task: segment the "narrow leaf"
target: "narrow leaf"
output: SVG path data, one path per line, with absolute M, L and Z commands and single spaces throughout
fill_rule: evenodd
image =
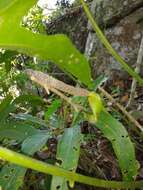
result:
M 24 104 L 22 103 L 28 103 L 34 106 L 35 104 L 38 105 L 43 105 L 44 103 L 43 99 L 38 96 L 34 95 L 26 94 L 24 95 L 22 95 L 16 98 L 13 102 L 14 105 L 15 103 L 15 105 L 20 103 Z
M 21 114 L 14 114 L 12 115 L 15 119 L 25 121 L 25 123 L 28 123 L 40 126 L 41 128 L 41 126 L 48 127 L 48 125 L 44 120 L 40 119 L 37 117 L 35 117 L 29 114 L 25 114 L 19 113 Z
M 55 99 L 57 100 L 54 100 L 48 108 L 48 109 L 45 113 L 45 120 L 48 120 L 57 110 L 61 105 L 61 100 L 59 99 Z
M 108 77 L 104 76 L 105 75 L 101 75 L 94 81 L 93 82 L 93 90 L 96 91 L 98 87 L 99 87 L 108 80 Z
M 24 2 L 23 4 L 23 0 L 17 0 L 14 4 L 1 15 L 1 19 L 4 21 L 0 23 L 0 47 L 5 49 L 14 50 L 32 56 L 36 56 L 42 59 L 43 60 L 47 60 L 51 61 L 55 63 L 63 70 L 69 73 L 74 76 L 82 82 L 90 87 L 92 86 L 91 72 L 89 64 L 87 60 L 75 47 L 67 36 L 63 35 L 50 35 L 48 36 L 40 34 L 35 34 L 30 31 L 28 31 L 20 26 L 19 20 L 22 15 L 24 15 L 26 10 L 28 9 L 34 4 L 35 0 L 29 0 Z M 12 28 L 13 30 L 10 29 Z M 56 54 L 55 52 L 56 49 Z
M 128 133 L 122 124 L 115 119 L 108 113 L 104 111 L 100 114 L 98 122 L 97 121 L 96 125 L 103 133 L 105 137 L 109 139 L 112 144 L 114 150 L 118 160 L 119 164 L 123 177 L 124 180 L 129 181 L 134 180 L 138 174 L 139 164 L 135 156 L 135 149 L 133 144 L 131 141 Z
M 109 140 L 112 144 L 114 151 L 117 157 L 122 174 L 123 175 L 123 179 L 127 181 L 130 181 L 135 179 L 138 173 L 139 165 L 138 161 L 136 159 L 135 153 L 135 149 L 133 144 L 130 139 L 129 135 L 124 126 L 117 120 L 110 115 L 103 106 L 100 98 L 99 95 L 93 92 L 91 92 L 88 98 L 90 106 L 92 110 L 96 126 L 96 127 L 100 129 L 105 137 L 109 139 Z
M 1 102 L 0 107 L 0 122 L 6 121 L 4 120 L 7 118 L 13 107 L 11 104 L 13 98 L 11 98 L 13 97 L 9 95 Z
M 81 135 L 80 128 L 77 124 L 77 126 L 71 128 L 65 129 L 65 131 L 63 135 L 58 144 L 57 150 L 57 154 L 56 158 L 62 163 L 59 166 L 67 170 L 75 172 L 75 171 L 77 167 L 79 158 L 80 151 Z M 60 190 L 67 190 L 68 188 L 67 183 L 67 179 L 59 177 L 53 177 L 51 188 L 53 190 L 57 190 L 57 188 Z M 74 184 L 72 181 L 69 183 L 73 185 Z

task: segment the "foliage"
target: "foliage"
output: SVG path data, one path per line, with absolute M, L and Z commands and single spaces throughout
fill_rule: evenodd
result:
M 65 190 L 69 189 L 67 182 L 69 182 L 70 187 L 73 188 L 76 181 L 90 185 L 107 188 L 138 188 L 143 186 L 143 181 L 134 181 L 138 173 L 139 164 L 136 159 L 134 146 L 125 127 L 108 113 L 99 95 L 94 92 L 89 93 L 88 100 L 77 97 L 73 97 L 85 107 L 84 114 L 80 112 L 76 112 L 56 97 L 49 95 L 45 98 L 53 99 L 48 102 L 41 98 L 33 94 L 26 94 L 27 90 L 25 88 L 25 93 L 21 92 L 19 96 L 15 97 L 9 94 L 9 88 L 12 84 L 10 81 L 7 88 L 1 87 L 3 98 L 0 105 L 0 135 L 1 145 L 8 148 L 0 147 L 0 156 L 4 161 L 0 175 L 0 186 L 6 190 L 10 189 L 15 190 L 19 189 L 23 184 L 27 169 L 28 168 L 44 173 L 52 175 L 51 188 L 52 190 L 56 189 Z M 35 56 L 43 60 L 51 61 L 58 65 L 61 69 L 79 82 L 87 86 L 90 90 L 94 90 L 104 82 L 105 78 L 98 78 L 95 82 L 92 80 L 90 68 L 88 61 L 75 47 L 69 39 L 64 35 L 54 35 L 48 36 L 34 32 L 42 33 L 38 23 L 41 22 L 41 11 L 36 9 L 36 13 L 32 11 L 34 22 L 28 19 L 24 25 L 29 27 L 32 31 L 26 29 L 20 25 L 22 18 L 36 1 L 32 0 L 27 1 L 23 4 L 23 0 L 16 0 L 12 2 L 8 0 L 6 1 L 0 1 L 0 15 L 1 19 L 0 28 L 0 47 L 7 49 L 0 57 L 1 62 L 7 65 L 6 70 L 1 69 L 2 76 L 0 80 L 6 79 L 6 73 L 12 74 L 12 79 L 17 81 L 16 77 L 11 72 L 13 68 L 11 65 L 12 60 L 17 56 L 17 52 L 25 54 L 28 56 Z M 100 180 L 100 179 L 85 176 L 76 173 L 82 143 L 81 122 L 88 120 L 89 124 L 91 117 L 94 124 L 110 142 L 117 158 L 124 182 Z M 48 149 L 47 141 L 55 137 L 58 142 L 56 153 L 56 161 L 55 166 L 28 157 Z M 113 53 L 116 59 L 121 60 L 111 48 L 108 44 L 105 38 L 97 26 L 98 32 L 102 41 L 108 45 L 108 50 Z M 130 74 L 142 83 L 142 79 L 136 74 L 124 63 L 123 65 Z M 84 3 L 83 4 L 91 21 L 91 16 Z M 28 60 L 25 66 L 34 68 Z M 9 165 L 5 160 L 14 163 Z M 67 118 L 72 119 L 69 123 Z M 27 79 L 23 78 L 27 84 Z M 96 21 L 92 21 L 94 25 Z M 53 117 L 57 124 L 53 121 Z M 44 180 L 45 189 L 46 184 Z M 29 156 L 24 156 L 25 154 Z
M 72 2 L 69 0 L 57 0 L 56 6 L 57 6 L 55 10 L 52 10 L 50 15 L 48 16 L 47 21 L 49 22 L 53 22 L 53 20 L 55 20 L 61 17 L 70 11 L 74 10 L 74 8 L 78 8 L 76 7 L 80 6 L 80 4 L 79 0 L 75 0 Z
M 43 10 L 38 6 L 35 6 L 29 11 L 28 15 L 23 18 L 22 25 L 27 28 L 36 33 L 45 33 L 45 27 L 42 21 L 44 18 L 43 14 Z
M 78 163 L 80 151 L 81 137 L 80 126 L 74 126 L 74 127 L 67 129 L 65 129 L 65 131 L 62 137 L 59 141 L 57 149 L 57 153 L 56 157 L 58 161 L 62 161 L 61 162 L 60 166 L 57 162 L 58 167 L 59 165 L 60 167 L 70 171 L 75 172 L 78 165 Z M 57 189 L 58 186 L 59 188 L 59 190 L 66 190 L 68 189 L 67 182 L 66 178 L 63 178 L 55 176 L 54 178 L 53 176 L 52 182 L 51 189 Z M 74 186 L 74 182 L 72 181 L 70 181 L 70 185 L 73 187 Z
M 62 8 L 65 8 L 70 6 L 69 1 L 70 0 L 57 0 L 57 3 L 56 4 Z
M 0 42 L 0 47 L 3 48 L 7 48 L 13 50 L 17 50 L 21 52 L 21 53 L 25 53 L 29 55 L 35 55 L 40 58 L 44 60 L 48 60 L 52 61 L 58 65 L 61 69 L 70 73 L 77 78 L 85 83 L 86 85 L 91 86 L 91 83 L 90 68 L 87 61 L 85 57 L 81 55 L 77 49 L 75 48 L 71 42 L 66 36 L 62 35 L 47 36 L 39 34 L 35 34 L 20 27 L 17 23 L 21 22 L 20 21 L 21 16 L 27 11 L 30 6 L 34 4 L 34 0 L 33 1 L 29 1 L 27 2 L 22 6 L 20 14 L 17 10 L 20 5 L 21 7 L 21 1 L 16 1 L 14 5 L 10 8 L 7 10 L 5 14 L 1 15 L 2 20 L 7 20 L 6 24 L 5 22 L 1 23 L 0 28 L 0 33 L 1 37 Z M 8 32 L 8 28 L 10 29 L 11 26 L 13 26 L 13 30 L 9 35 Z M 83 70 L 84 74 L 84 75 L 80 73 L 81 68 Z M 54 50 L 57 49 L 57 53 L 55 55 Z M 5 39 L 5 35 L 10 37 Z M 11 22 L 11 18 L 13 18 L 13 22 Z M 16 12 L 19 14 L 14 14 L 14 12 Z M 16 36 L 16 38 L 13 37 Z

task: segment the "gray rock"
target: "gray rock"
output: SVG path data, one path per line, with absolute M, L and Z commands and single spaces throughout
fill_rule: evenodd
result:
M 129 65 L 134 67 L 137 59 L 137 55 L 141 39 L 141 34 L 143 30 L 143 19 L 142 21 L 143 15 L 143 8 L 139 9 L 128 16 L 127 16 L 121 20 L 116 25 L 106 29 L 104 33 L 109 40 L 112 46 L 124 59 Z M 95 76 L 100 74 L 101 73 L 105 73 L 109 75 L 114 71 L 121 71 L 121 67 L 119 63 L 111 56 L 109 54 L 105 48 L 103 46 L 97 37 L 95 33 L 90 33 L 88 38 L 92 41 L 93 46 L 92 50 L 87 47 L 85 48 L 91 51 L 88 54 L 88 56 L 93 57 L 91 56 L 95 57 L 96 55 L 96 59 L 92 61 L 93 75 Z
M 112 45 L 115 49 L 125 60 L 130 66 L 134 67 L 136 62 L 139 47 L 141 38 L 141 33 L 143 30 L 143 0 L 93 0 L 91 7 L 91 10 L 94 16 L 100 27 L 107 37 Z M 85 52 L 85 54 L 90 60 L 93 76 L 94 78 L 102 73 L 106 73 L 110 76 L 118 74 L 127 76 L 127 73 L 122 69 L 120 65 L 107 51 L 103 46 L 100 41 L 97 37 L 89 23 L 82 8 L 80 8 L 66 14 L 62 16 L 64 17 L 58 19 L 47 25 L 47 30 L 48 34 L 63 33 L 67 34 L 71 39 L 76 46 L 82 53 Z
M 84 52 L 87 36 L 88 35 L 87 24 L 88 21 L 86 16 L 81 7 L 76 8 L 78 9 L 74 9 L 74 11 L 68 12 L 64 15 L 61 17 L 54 20 L 50 23 L 47 24 L 47 34 L 52 34 L 63 33 L 67 35 L 71 39 L 78 49 L 82 52 Z
M 92 9 L 94 8 L 91 9 L 94 14 L 94 16 L 99 24 L 107 28 L 107 27 L 111 26 L 115 24 L 119 21 L 126 16 L 130 14 L 138 9 L 143 6 L 143 0 L 93 0 L 93 6 L 96 8 Z M 94 3 L 95 1 L 96 3 L 96 4 Z

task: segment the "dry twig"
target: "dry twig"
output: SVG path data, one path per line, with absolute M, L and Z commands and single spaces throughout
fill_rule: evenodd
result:
M 135 119 L 134 118 L 122 105 L 117 102 L 116 101 L 108 92 L 103 89 L 103 88 L 100 87 L 98 88 L 101 93 L 103 93 L 103 95 L 107 98 L 121 111 L 122 111 L 122 112 L 129 120 L 131 122 L 139 129 L 143 132 L 143 126 L 141 126 L 139 122 Z
M 135 71 L 139 74 L 140 73 L 141 65 L 143 61 L 143 36 L 142 38 L 139 51 L 138 54 L 138 55 Z M 130 97 L 128 103 L 126 107 L 129 108 L 132 104 L 134 100 L 135 93 L 137 85 L 137 83 L 136 79 L 133 79 L 131 89 Z

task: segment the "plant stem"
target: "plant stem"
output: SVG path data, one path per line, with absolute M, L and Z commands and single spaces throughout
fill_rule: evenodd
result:
M 86 184 L 99 187 L 110 188 L 114 188 L 118 189 L 121 188 L 126 189 L 134 187 L 134 188 L 138 188 L 143 187 L 143 180 L 141 181 L 131 182 L 127 182 L 109 181 L 103 180 L 86 176 L 68 171 L 65 170 L 61 168 L 54 166 L 45 163 L 21 154 L 2 147 L 0 147 L 0 157 L 5 160 L 21 166 L 24 167 L 39 171 L 40 172 L 57 176 L 60 176 L 66 178 L 66 179 Z
M 82 4 L 86 14 L 88 18 L 92 25 L 92 26 L 101 42 L 102 42 L 111 55 L 116 59 L 129 74 L 138 81 L 140 85 L 143 85 L 143 80 L 139 75 L 138 73 L 137 73 L 129 66 L 128 65 L 124 60 L 113 48 L 103 33 L 100 29 L 95 20 L 93 17 L 93 16 L 89 9 L 84 1 L 85 0 L 80 0 Z
M 116 101 L 110 94 L 101 87 L 98 87 L 99 90 L 102 94 L 103 92 L 103 95 L 109 99 L 120 111 L 128 118 L 130 122 L 134 124 L 138 129 L 140 129 L 141 132 L 143 132 L 143 126 L 135 119 L 134 118 L 122 105 L 117 102 Z
M 140 73 L 141 67 L 142 61 L 143 63 L 143 37 L 142 37 L 140 46 L 138 54 L 136 66 L 135 71 L 138 73 Z M 137 83 L 136 79 L 133 79 L 131 89 L 130 97 L 128 103 L 126 107 L 129 108 L 132 104 L 134 100 L 135 90 L 136 92 Z

